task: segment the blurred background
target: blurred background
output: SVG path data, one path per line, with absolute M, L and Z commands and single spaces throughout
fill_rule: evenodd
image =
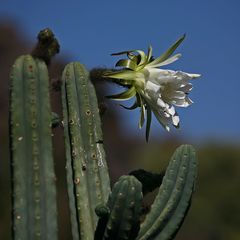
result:
M 137 125 L 139 111 L 128 111 L 120 107 L 114 102 L 106 101 L 104 96 L 122 91 L 120 87 L 109 84 L 95 82 L 100 104 L 104 103 L 108 108 L 102 117 L 105 146 L 112 182 L 116 181 L 120 175 L 126 174 L 134 169 L 142 168 L 155 172 L 164 170 L 175 148 L 184 143 L 192 143 L 197 150 L 199 161 L 199 173 L 196 190 L 189 213 L 176 239 L 183 240 L 193 239 L 198 240 L 240 240 L 240 126 L 239 91 L 240 87 L 239 70 L 240 41 L 239 14 L 240 4 L 239 0 L 204 0 L 200 1 L 182 0 L 123 1 L 119 2 L 107 0 L 103 1 L 83 0 L 63 2 L 57 1 L 9 1 L 1 0 L 0 13 L 0 191 L 0 239 L 7 240 L 11 238 L 11 207 L 8 120 L 9 71 L 16 57 L 29 52 L 35 46 L 37 33 L 44 28 L 49 27 L 53 30 L 61 45 L 61 52 L 52 62 L 50 69 L 50 80 L 59 79 L 65 64 L 71 61 L 80 61 L 89 69 L 96 67 L 113 67 L 117 59 L 109 55 L 113 52 L 132 49 L 142 49 L 146 51 L 149 44 L 153 45 L 153 54 L 157 57 L 185 32 L 188 36 L 178 50 L 184 56 L 179 60 L 165 68 L 203 74 L 201 78 L 193 81 L 194 88 L 190 96 L 194 101 L 193 105 L 185 109 L 178 109 L 181 121 L 181 129 L 168 133 L 154 120 L 149 143 L 145 143 L 144 130 L 138 130 Z M 63 148 L 62 128 L 54 129 L 54 139 L 58 195 L 59 219 L 59 237 L 63 240 L 71 239 L 65 176 L 65 162 Z M 61 115 L 60 92 L 51 92 L 53 109 Z M 149 202 L 154 198 L 154 193 L 149 196 Z

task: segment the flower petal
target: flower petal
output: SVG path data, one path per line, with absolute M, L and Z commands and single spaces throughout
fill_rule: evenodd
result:
M 201 77 L 201 74 L 189 74 L 191 77 L 193 79 Z
M 186 84 L 188 85 L 183 85 L 183 86 L 179 88 L 179 90 L 184 92 L 187 93 L 191 91 L 193 87 L 191 83 Z
M 172 118 L 173 125 L 176 127 L 180 126 L 179 125 L 180 119 L 178 115 L 174 115 Z
M 165 102 L 159 97 L 157 100 L 157 106 L 159 106 L 161 108 L 165 108 L 166 106 Z
M 188 81 L 192 79 L 197 78 L 201 76 L 200 74 L 193 74 L 185 72 L 180 71 L 176 71 L 175 74 L 176 75 L 178 80 L 184 81 Z
M 161 125 L 168 131 L 170 131 L 170 127 L 168 126 L 171 120 L 163 115 L 163 112 L 154 110 L 153 112 L 156 118 Z
M 171 115 L 175 115 L 176 112 L 174 106 L 171 106 L 168 110 L 168 111 Z
M 149 75 L 147 81 L 150 81 L 156 84 L 160 85 L 165 83 L 174 81 L 177 78 L 174 75 L 174 71 L 168 70 L 164 70 L 156 68 L 150 68 L 146 67 L 147 71 L 148 69 Z
M 172 99 L 171 102 L 173 105 L 180 107 L 187 107 L 193 103 L 193 101 L 189 98 L 186 96 L 185 99 Z
M 148 81 L 146 82 L 145 91 L 151 92 L 155 92 L 158 93 L 160 89 L 160 85 L 153 83 L 155 82 Z
M 173 93 L 173 97 L 179 99 L 183 99 L 187 96 L 186 95 L 184 92 L 180 91 L 174 91 Z

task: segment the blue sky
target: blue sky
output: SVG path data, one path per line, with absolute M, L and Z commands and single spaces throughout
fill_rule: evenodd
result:
M 176 62 L 166 67 L 170 69 L 202 74 L 201 78 L 194 81 L 194 88 L 190 96 L 195 103 L 190 107 L 185 109 L 178 109 L 181 119 L 181 131 L 173 130 L 170 134 L 187 136 L 196 139 L 200 139 L 208 137 L 220 139 L 240 139 L 240 129 L 239 124 L 240 118 L 239 97 L 240 81 L 239 76 L 240 62 L 239 58 L 240 54 L 240 16 L 239 12 L 240 6 L 240 0 L 204 0 L 200 1 L 184 0 L 174 0 L 128 1 L 124 0 L 120 1 L 106 0 L 98 1 L 88 0 L 57 1 L 53 0 L 47 1 L 28 1 L 18 0 L 14 1 L 2 0 L 0 10 L 0 21 L 7 18 L 17 23 L 20 31 L 27 35 L 29 39 L 34 39 L 39 30 L 47 27 L 51 27 L 61 44 L 61 55 L 68 57 L 69 61 L 80 61 L 89 68 L 99 66 L 112 67 L 118 58 L 110 57 L 110 53 L 123 50 L 136 49 L 146 49 L 150 43 L 153 47 L 153 55 L 158 56 L 165 50 L 178 38 L 185 32 L 188 36 L 176 52 L 182 53 L 182 58 Z M 123 127 L 135 134 L 145 134 L 139 132 L 137 128 L 138 111 L 131 112 L 118 108 L 122 117 Z M 155 122 L 151 133 L 155 136 L 161 136 L 165 131 Z

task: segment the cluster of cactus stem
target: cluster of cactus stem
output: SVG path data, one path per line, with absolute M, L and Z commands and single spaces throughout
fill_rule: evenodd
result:
M 68 63 L 63 72 L 61 89 L 66 160 L 66 171 L 72 234 L 73 240 L 162 240 L 173 239 L 184 219 L 190 204 L 195 182 L 197 167 L 195 152 L 191 145 L 182 145 L 176 150 L 171 159 L 164 175 L 152 174 L 143 170 L 135 171 L 128 175 L 120 177 L 111 190 L 108 169 L 103 146 L 103 138 L 99 113 L 98 103 L 94 87 L 91 81 L 89 71 L 79 62 Z M 32 54 L 21 56 L 15 61 L 11 71 L 10 100 L 10 129 L 11 139 L 10 143 L 12 178 L 12 226 L 13 240 L 27 240 L 34 239 L 53 240 L 58 238 L 57 224 L 56 183 L 52 145 L 52 127 L 58 125 L 58 117 L 52 113 L 50 103 L 48 65 L 52 56 L 59 52 L 59 44 L 50 29 L 45 29 L 38 34 L 39 42 Z M 158 193 L 147 215 L 143 218 L 143 196 L 159 186 Z

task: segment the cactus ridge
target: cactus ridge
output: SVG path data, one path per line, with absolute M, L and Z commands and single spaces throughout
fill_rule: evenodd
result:
M 196 172 L 197 164 L 196 159 L 195 152 L 191 146 L 187 145 L 183 145 L 176 150 L 170 162 L 168 167 L 158 194 L 153 204 L 150 212 L 147 216 L 141 227 L 139 235 L 137 239 L 141 240 L 152 239 L 156 239 L 163 240 L 172 239 L 182 222 L 187 211 L 189 206 L 194 185 L 196 176 Z
M 108 201 L 107 205 L 110 209 L 110 213 L 108 217 L 108 221 L 105 221 L 106 225 L 105 230 L 103 237 L 99 236 L 95 240 L 99 239 L 110 240 L 114 239 L 117 240 L 131 239 L 135 239 L 138 233 L 140 226 L 140 216 L 142 201 L 142 194 L 141 190 L 142 186 L 140 182 L 133 176 L 122 176 L 119 180 L 114 186 L 111 194 Z
M 53 162 L 51 131 L 51 113 L 49 95 L 48 71 L 45 63 L 40 60 L 33 58 L 29 55 L 18 57 L 14 64 L 11 73 L 10 123 L 11 143 L 11 157 L 13 180 L 12 178 L 13 194 L 13 236 L 17 239 L 57 239 L 56 198 L 55 178 Z
M 77 219 L 78 225 L 78 234 L 76 232 L 76 226 L 72 230 L 76 236 L 78 240 L 77 234 L 86 239 L 93 239 L 97 221 L 97 217 L 95 213 L 95 207 L 99 204 L 106 202 L 110 191 L 110 186 L 107 165 L 105 159 L 105 153 L 102 144 L 98 142 L 102 139 L 101 126 L 96 95 L 95 90 L 89 78 L 87 70 L 78 61 L 67 65 L 64 70 L 62 78 L 63 83 L 62 88 L 62 97 L 64 117 L 64 123 L 65 139 L 67 162 L 67 176 L 71 215 L 73 226 Z

